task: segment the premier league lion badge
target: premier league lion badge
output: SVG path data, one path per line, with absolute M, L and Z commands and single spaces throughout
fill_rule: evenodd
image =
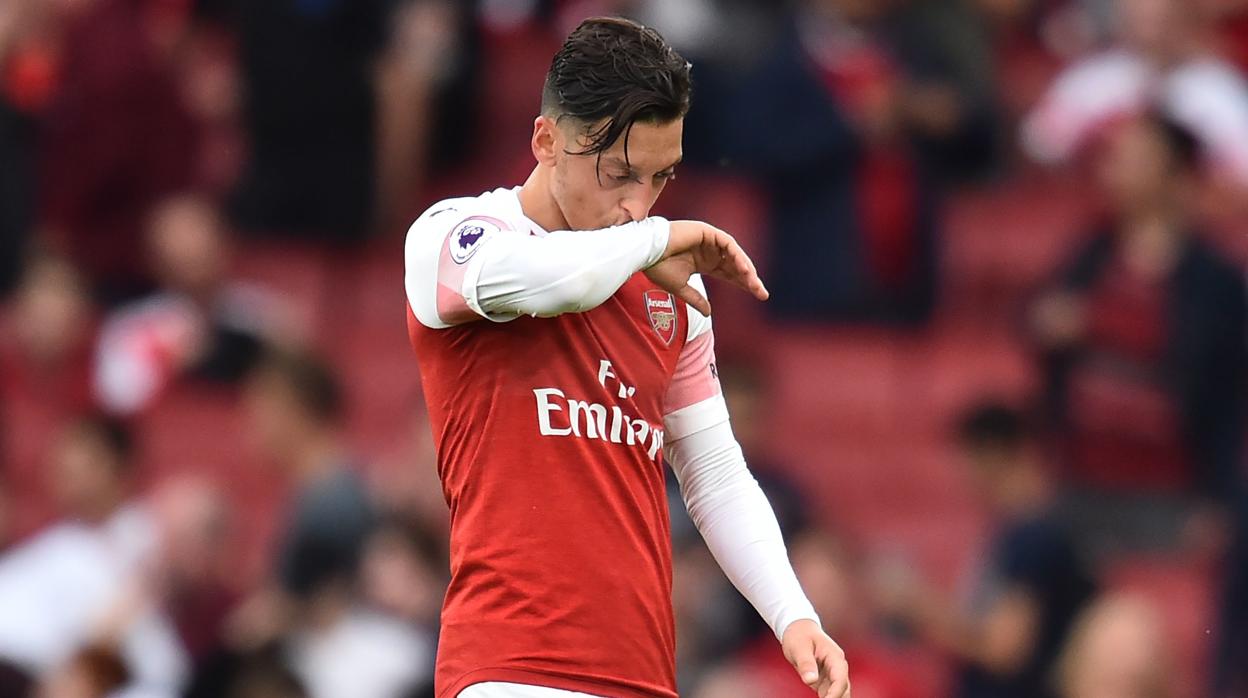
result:
M 449 243 L 449 250 L 451 257 L 456 264 L 462 264 L 469 260 L 482 244 L 497 228 L 486 222 L 473 219 L 461 224 L 452 234 Z
M 674 297 L 670 293 L 656 289 L 647 291 L 644 296 L 648 317 L 652 328 L 665 343 L 670 345 L 676 335 L 678 321 Z

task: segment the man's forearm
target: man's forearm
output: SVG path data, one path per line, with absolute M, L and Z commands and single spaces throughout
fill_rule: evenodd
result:
M 806 618 L 818 621 L 818 617 L 802 589 L 792 568 L 775 514 L 757 482 L 750 473 L 728 422 L 724 422 L 669 444 L 667 455 L 681 483 L 682 494 L 691 516 L 713 555 L 732 583 L 755 608 L 780 639 L 791 622 Z
M 667 246 L 670 224 L 662 218 L 650 218 L 643 221 L 597 231 L 556 231 L 542 237 L 521 235 L 497 236 L 482 248 L 471 262 L 464 276 L 463 295 L 472 309 L 484 315 L 507 314 L 548 317 L 570 312 L 582 312 L 598 306 L 617 291 L 633 274 L 657 262 Z

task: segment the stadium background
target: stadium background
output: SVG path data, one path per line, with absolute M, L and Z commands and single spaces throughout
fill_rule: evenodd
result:
M 857 697 L 968 695 L 967 673 L 987 670 L 964 639 L 980 635 L 995 572 L 1043 599 L 1081 569 L 1099 590 L 1071 608 L 1042 602 L 1040 622 L 1061 624 L 1043 667 L 1057 695 L 1073 698 L 1248 696 L 1248 515 L 1240 493 L 1248 152 L 1248 3 L 1231 0 L 478 0 L 6 0 L 0 8 L 0 516 L 0 695 L 21 695 L 34 682 L 49 696 L 145 695 L 426 696 L 444 568 L 445 516 L 403 315 L 401 239 L 408 221 L 436 199 L 520 183 L 532 165 L 527 143 L 545 69 L 562 36 L 584 16 L 623 12 L 659 27 L 694 64 L 695 106 L 686 126 L 686 159 L 657 212 L 721 225 L 755 254 L 776 297 L 766 306 L 713 286 L 720 365 L 742 443 L 785 524 L 796 564 L 831 633 L 848 649 Z M 682 696 L 802 696 L 773 647 L 678 514 L 674 518 Z M 1106 171 L 1145 173 L 1185 140 L 1140 115 L 1158 113 L 1180 120 L 1196 138 L 1196 175 L 1160 170 L 1151 197 L 1192 212 L 1199 244 L 1165 230 L 1133 247 L 1163 271 L 1135 276 L 1094 241 L 1147 216 L 1150 202 L 1105 190 Z M 1020 487 L 1069 528 L 1081 561 L 1055 567 L 1019 539 L 1009 493 Z M 972 466 L 987 450 L 1011 463 Z M 1100 250 L 1108 264 L 1075 265 Z

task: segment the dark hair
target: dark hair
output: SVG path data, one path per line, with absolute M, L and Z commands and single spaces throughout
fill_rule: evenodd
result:
M 999 402 L 985 402 L 968 409 L 960 416 L 957 426 L 958 441 L 966 448 L 995 447 L 1014 450 L 1020 448 L 1031 438 L 1032 432 L 1026 416 L 1019 410 Z
M 102 695 L 111 694 L 131 681 L 131 673 L 124 659 L 116 649 L 103 645 L 90 645 L 80 651 L 72 658 L 72 664 L 87 674 L 92 687 Z
M 599 156 L 623 136 L 626 158 L 628 133 L 635 122 L 668 123 L 681 118 L 689 111 L 691 94 L 690 65 L 657 31 L 627 19 L 599 17 L 585 20 L 570 34 L 554 57 L 543 88 L 542 112 L 559 120 L 569 116 L 585 125 L 588 145 L 572 154 Z M 592 126 L 605 120 L 597 129 Z
M 314 355 L 294 351 L 273 349 L 269 351 L 260 362 L 256 370 L 258 375 L 273 377 L 282 382 L 289 390 L 299 408 L 308 415 L 323 423 L 335 422 L 342 416 L 344 400 L 341 386 L 329 365 Z
M 129 427 L 124 421 L 102 413 L 93 413 L 80 416 L 73 422 L 73 432 L 97 439 L 115 460 L 119 468 L 125 469 L 131 464 L 135 449 L 133 435 Z
M 1161 138 L 1169 152 L 1173 169 L 1182 173 L 1194 173 L 1200 169 L 1202 162 L 1202 145 L 1200 139 L 1190 128 L 1163 111 L 1155 109 L 1143 114 L 1143 121 L 1154 129 Z

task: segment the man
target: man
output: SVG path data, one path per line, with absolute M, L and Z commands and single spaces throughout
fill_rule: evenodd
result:
M 248 601 L 235 616 L 230 631 L 237 645 L 262 645 L 293 625 L 298 610 L 312 606 L 315 600 L 336 598 L 355 586 L 362 549 L 374 525 L 375 512 L 340 433 L 345 406 L 342 390 L 330 367 L 313 355 L 275 350 L 260 362 L 248 381 L 245 403 L 250 428 L 259 450 L 288 476 L 296 491 L 278 547 L 274 584 Z
M 1190 549 L 1209 552 L 1217 549 L 1234 503 L 1244 443 L 1243 419 L 1247 405 L 1244 338 L 1248 335 L 1248 295 L 1243 272 L 1207 239 L 1197 208 L 1203 182 L 1199 140 L 1193 132 L 1162 113 L 1151 112 L 1124 118 L 1106 131 L 1093 163 L 1094 186 L 1103 204 L 1104 216 L 1081 240 L 1032 309 L 1032 333 L 1044 375 L 1046 419 L 1056 438 L 1068 482 L 1067 507 L 1087 553 L 1099 556 Z
M 729 235 L 707 224 L 647 217 L 681 157 L 682 121 L 689 107 L 689 65 L 656 32 L 624 19 L 590 19 L 574 30 L 553 60 L 530 144 L 538 164 L 524 186 L 438 203 L 412 224 L 405 250 L 410 336 L 418 358 L 439 457 L 438 467 L 451 515 L 451 574 L 443 611 L 436 681 L 438 698 L 474 698 L 595 695 L 616 698 L 675 698 L 669 523 L 665 506 L 662 462 L 672 463 L 693 519 L 728 576 L 766 619 L 804 681 L 822 696 L 845 697 L 850 689 L 844 653 L 823 631 L 792 570 L 773 512 L 748 470 L 732 432 L 716 376 L 707 302 L 697 272 L 732 282 L 763 300 L 768 296 L 749 259 Z
M 960 698 L 1050 698 L 1052 666 L 1078 614 L 1096 595 L 1097 583 L 1077 554 L 1074 540 L 1059 519 L 1054 504 L 1056 486 L 1051 480 L 1032 429 L 1020 412 L 1001 404 L 985 403 L 964 412 L 957 427 L 957 442 L 971 471 L 973 485 L 995 521 L 987 559 L 979 574 L 970 608 L 962 609 L 940 592 L 906 576 L 878 580 L 875 588 L 889 615 L 904 622 L 959 662 L 956 695 Z

